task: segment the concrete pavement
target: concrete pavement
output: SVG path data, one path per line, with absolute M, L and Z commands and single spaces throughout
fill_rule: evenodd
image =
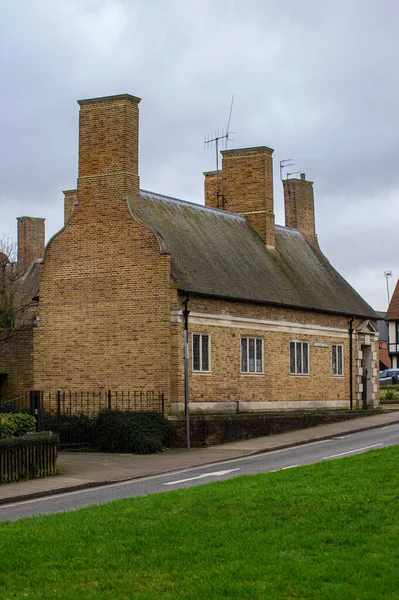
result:
M 169 449 L 162 453 L 149 455 L 116 454 L 84 452 L 60 452 L 58 459 L 59 474 L 55 476 L 0 485 L 0 504 L 7 504 L 31 498 L 55 494 L 153 475 L 195 467 L 258 453 L 267 452 L 308 443 L 337 436 L 399 423 L 399 410 L 391 408 L 381 413 L 336 423 L 318 426 L 306 429 L 229 443 L 208 448 L 192 449 Z

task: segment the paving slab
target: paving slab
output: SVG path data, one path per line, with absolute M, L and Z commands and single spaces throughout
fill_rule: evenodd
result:
M 399 410 L 385 410 L 381 413 L 331 424 L 321 425 L 305 429 L 228 443 L 207 448 L 188 449 L 184 448 L 166 450 L 162 453 L 147 455 L 121 454 L 82 452 L 60 452 L 58 458 L 59 475 L 0 485 L 0 504 L 8 504 L 26 499 L 60 493 L 153 475 L 215 463 L 249 455 L 281 449 L 351 433 L 399 423 Z

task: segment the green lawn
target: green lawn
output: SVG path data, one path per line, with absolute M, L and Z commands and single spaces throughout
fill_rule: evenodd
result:
M 335 600 L 399 598 L 399 446 L 339 460 L 269 474 L 239 478 L 195 488 L 122 501 L 65 514 L 0 524 L 0 598 L 81 599 L 101 598 L 124 599 L 195 599 L 202 600 L 227 598 L 248 599 L 328 599 Z

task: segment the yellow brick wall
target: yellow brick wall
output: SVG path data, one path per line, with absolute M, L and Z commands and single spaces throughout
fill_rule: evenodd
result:
M 190 301 L 191 314 L 189 327 L 190 353 L 190 402 L 217 402 L 240 401 L 244 402 L 321 401 L 349 401 L 349 353 L 348 318 L 343 316 L 327 315 L 302 311 L 219 300 L 203 299 L 194 296 Z M 244 325 L 228 327 L 193 323 L 193 313 L 226 316 L 255 319 L 266 319 L 297 324 L 339 328 L 345 330 L 344 335 L 338 332 L 332 336 L 323 334 L 297 333 L 257 330 Z M 264 374 L 240 374 L 241 344 L 241 336 L 257 337 L 263 340 Z M 211 374 L 192 372 L 192 333 L 205 333 L 211 336 Z M 289 348 L 290 341 L 304 341 L 309 343 L 309 375 L 290 375 Z M 332 344 L 342 344 L 344 359 L 344 377 L 332 376 Z M 179 395 L 176 401 L 184 402 L 184 377 L 181 371 L 173 373 L 174 387 Z M 174 343 L 178 340 L 180 356 L 179 364 L 183 366 L 183 324 L 179 323 L 173 326 L 179 333 L 175 334 Z M 356 343 L 354 339 L 353 348 L 354 387 L 356 383 Z M 326 343 L 329 347 L 315 347 L 314 343 Z M 361 320 L 355 320 L 354 327 L 359 324 Z M 357 397 L 354 389 L 354 404 Z
M 117 97 L 113 100 L 81 104 L 79 177 L 77 195 L 78 203 L 68 224 L 48 245 L 41 269 L 40 302 L 40 327 L 35 333 L 34 387 L 46 390 L 132 390 L 140 388 L 160 390 L 169 396 L 170 346 L 170 309 L 171 297 L 170 256 L 161 253 L 155 236 L 132 218 L 123 195 L 129 194 L 138 199 L 137 151 L 138 119 L 137 102 Z
M 16 332 L 9 338 L 0 342 L 0 371 L 4 370 L 9 373 L 3 380 L 0 397 L 9 400 L 22 399 L 28 390 L 32 389 L 33 381 L 33 340 L 34 328 L 27 328 Z

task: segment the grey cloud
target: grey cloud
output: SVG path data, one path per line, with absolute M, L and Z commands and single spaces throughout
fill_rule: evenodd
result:
M 2 209 L 0 232 L 13 230 L 17 215 L 46 216 L 48 236 L 62 225 L 62 190 L 76 186 L 78 98 L 128 92 L 142 97 L 140 131 L 140 170 L 142 187 L 199 202 L 203 196 L 202 172 L 215 167 L 214 151 L 203 151 L 203 135 L 226 125 L 231 95 L 235 94 L 232 127 L 235 147 L 267 144 L 275 149 L 275 189 L 277 222 L 283 222 L 282 196 L 277 161 L 291 157 L 315 184 L 316 212 L 321 246 L 331 261 L 350 282 L 357 281 L 366 300 L 384 308 L 385 294 L 382 265 L 399 275 L 396 220 L 384 215 L 398 211 L 396 171 L 399 85 L 396 80 L 398 5 L 392 0 L 381 2 L 294 0 L 248 0 L 244 3 L 233 0 L 186 2 L 182 0 L 67 0 L 3 3 L 0 14 L 0 80 L 2 91 L 0 99 L 0 205 Z M 380 276 L 382 289 L 375 290 Z

